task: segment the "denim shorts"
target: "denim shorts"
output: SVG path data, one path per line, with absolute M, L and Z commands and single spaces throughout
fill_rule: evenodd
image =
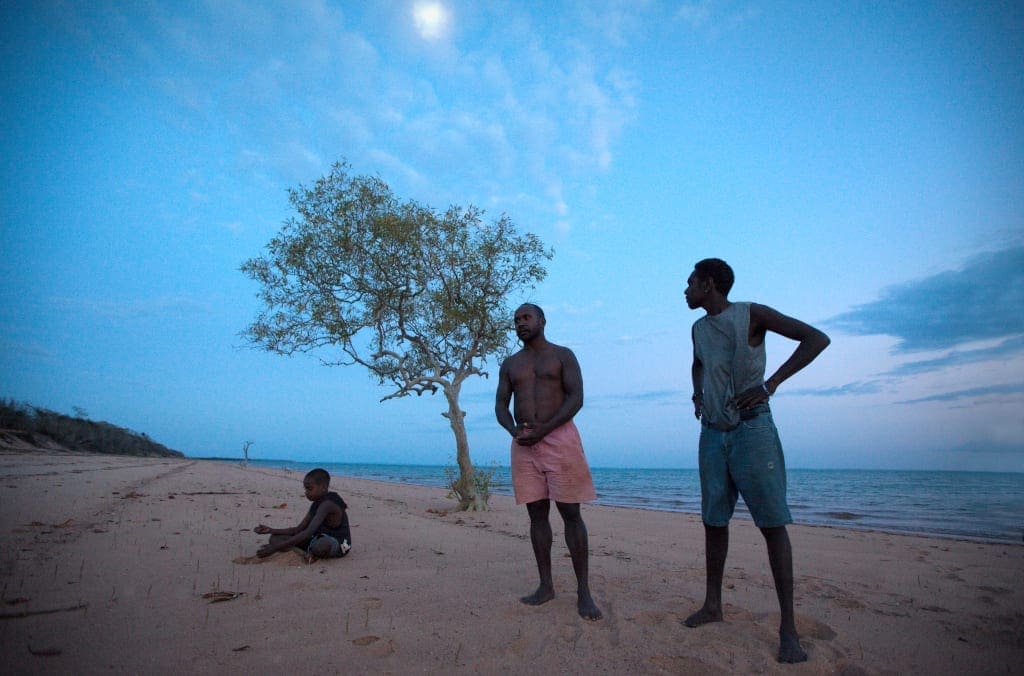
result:
M 764 411 L 755 417 L 741 421 L 737 427 L 728 431 L 719 430 L 707 424 L 702 425 L 699 446 L 699 466 L 702 494 L 702 520 L 709 526 L 726 526 L 733 515 L 737 499 L 741 495 L 756 525 L 760 528 L 772 528 L 792 523 L 792 518 L 786 500 L 786 475 L 782 446 L 769 409 L 764 405 Z
M 309 541 L 306 547 L 307 553 L 311 552 L 315 543 L 322 539 L 328 543 L 330 550 L 328 558 L 336 558 L 345 556 L 351 548 L 347 539 L 339 542 L 335 537 L 323 534 L 319 534 L 313 536 Z

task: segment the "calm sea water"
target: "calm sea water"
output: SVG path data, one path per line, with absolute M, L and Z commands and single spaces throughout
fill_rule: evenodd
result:
M 788 499 L 795 523 L 1019 543 L 1024 542 L 1024 474 L 920 471 L 810 470 L 788 470 Z M 638 469 L 592 468 L 592 472 L 598 494 L 597 504 L 700 514 L 700 479 L 696 469 Z M 445 466 L 308 463 L 291 461 L 255 460 L 252 465 L 307 471 L 319 465 L 335 475 L 389 482 L 445 488 Z M 494 470 L 492 492 L 499 494 L 512 495 L 510 472 L 508 467 L 483 467 Z M 738 518 L 750 518 L 741 499 L 737 507 Z

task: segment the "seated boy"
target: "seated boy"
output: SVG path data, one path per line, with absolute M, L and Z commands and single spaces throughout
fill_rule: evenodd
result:
M 292 528 L 275 529 L 262 524 L 253 529 L 256 534 L 270 534 L 269 542 L 258 550 L 257 555 L 262 558 L 295 546 L 305 550 L 307 563 L 317 558 L 344 557 L 351 548 L 351 537 L 346 502 L 335 492 L 329 491 L 330 475 L 326 470 L 318 468 L 308 472 L 303 481 L 306 498 L 312 502 L 308 512 L 300 524 Z

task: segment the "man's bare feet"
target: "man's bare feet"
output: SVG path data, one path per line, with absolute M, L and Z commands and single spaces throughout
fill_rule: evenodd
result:
M 586 620 L 596 621 L 602 619 L 603 615 L 589 594 L 579 594 L 577 605 L 579 615 Z
M 686 626 L 692 628 L 698 627 L 705 624 L 723 621 L 723 615 L 721 610 L 713 611 L 704 606 L 700 609 L 686 618 L 682 623 Z
M 541 605 L 553 599 L 555 595 L 553 588 L 546 587 L 542 585 L 532 594 L 528 596 L 521 597 L 520 601 L 527 605 L 536 606 Z
M 785 634 L 780 631 L 780 644 L 777 659 L 779 663 L 797 663 L 806 661 L 808 656 L 799 643 L 798 636 L 791 634 Z

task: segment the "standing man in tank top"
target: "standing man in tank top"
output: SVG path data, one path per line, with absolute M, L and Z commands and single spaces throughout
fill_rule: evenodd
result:
M 786 663 L 803 662 L 808 658 L 800 644 L 794 616 L 792 551 L 786 527 L 792 520 L 786 500 L 786 479 L 783 452 L 767 401 L 784 381 L 810 363 L 829 345 L 830 339 L 818 329 L 760 304 L 727 300 L 735 275 L 723 260 L 711 258 L 698 262 L 688 279 L 684 297 L 690 309 L 704 309 L 707 314 L 695 322 L 692 331 L 694 354 L 692 369 L 694 414 L 701 422 L 699 460 L 706 553 L 706 596 L 703 606 L 683 622 L 689 628 L 723 620 L 722 584 L 729 539 L 728 525 L 740 494 L 764 537 L 781 612 L 777 661 Z M 798 342 L 795 352 L 766 380 L 765 336 L 768 330 Z

